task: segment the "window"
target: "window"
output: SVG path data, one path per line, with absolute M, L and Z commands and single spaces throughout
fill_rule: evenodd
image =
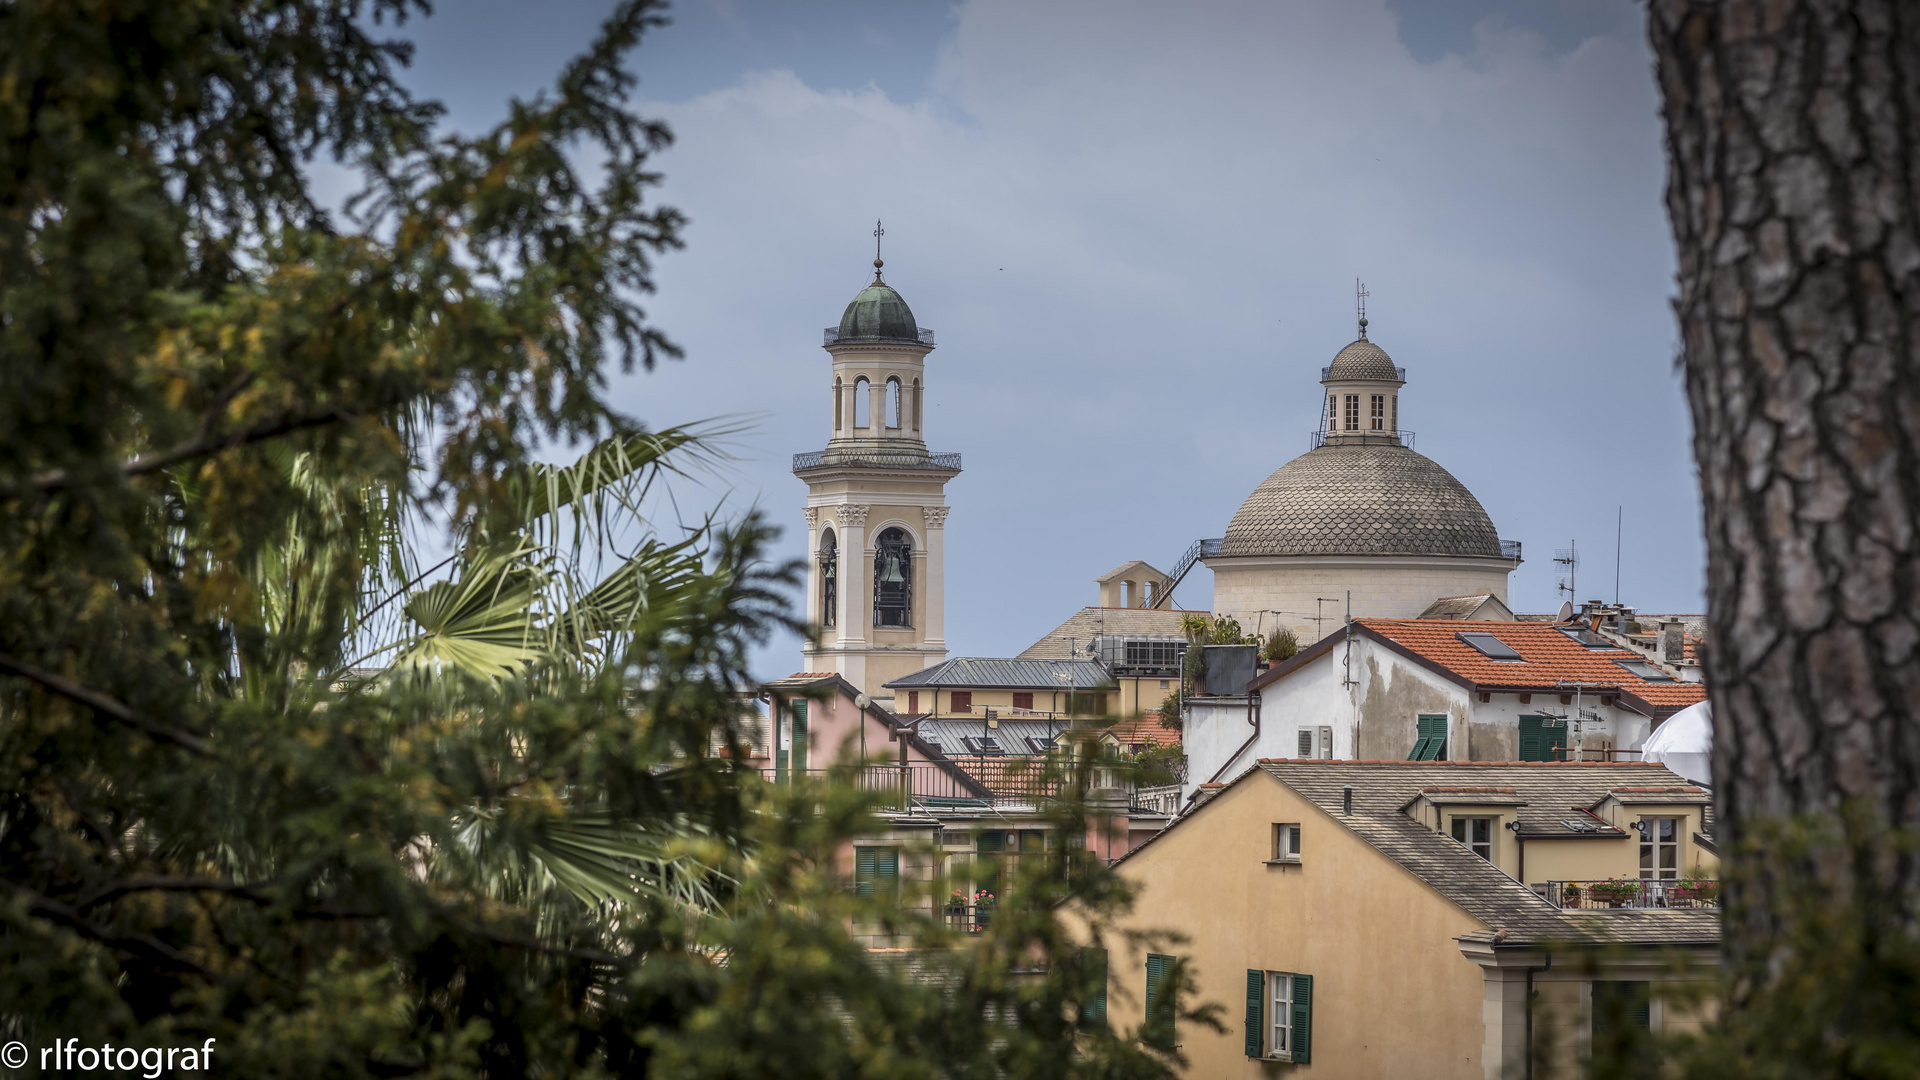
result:
M 1033 694 L 1029 692 L 1017 692 L 1012 695 L 1013 708 L 1020 709 L 1033 710 Z
M 918 715 L 919 711 L 919 691 L 908 691 L 907 711 L 909 715 Z
M 1247 1057 L 1310 1064 L 1313 984 L 1312 976 L 1298 973 L 1249 969 L 1246 974 L 1245 1053 Z
M 1457 636 L 1462 642 L 1472 647 L 1489 658 L 1502 661 L 1523 661 L 1524 659 L 1518 652 L 1491 633 L 1477 632 L 1461 632 Z
M 1273 825 L 1273 848 L 1271 862 L 1299 862 L 1301 858 L 1301 825 L 1294 823 L 1282 823 Z
M 870 383 L 864 376 L 856 379 L 853 389 L 853 421 L 856 428 L 870 427 Z
M 916 378 L 913 383 L 912 390 L 912 427 L 914 431 L 920 431 L 922 423 L 922 409 L 921 405 L 922 391 L 920 380 Z
M 1549 761 L 1560 760 L 1566 747 L 1566 720 L 1543 716 L 1521 716 L 1518 720 L 1518 748 L 1520 761 Z
M 1600 1051 L 1611 1039 L 1620 1039 L 1631 1026 L 1646 1030 L 1651 1029 L 1651 983 L 1643 981 L 1596 981 L 1591 984 L 1592 998 L 1592 1033 L 1594 1048 Z
M 1143 1040 L 1149 1045 L 1162 1050 L 1172 1050 L 1175 1045 L 1175 1003 L 1171 979 L 1174 971 L 1175 957 L 1149 953 L 1146 962 L 1145 1001 L 1145 1022 L 1142 1033 Z
M 1605 638 L 1587 629 L 1561 629 L 1560 632 L 1571 640 L 1587 648 L 1594 649 L 1612 649 L 1617 647 Z
M 890 527 L 882 532 L 877 540 L 874 567 L 873 626 L 887 628 L 910 628 L 912 624 L 912 571 L 911 542 L 904 530 L 898 527 Z
M 843 427 L 843 404 L 844 388 L 843 381 L 837 376 L 834 381 L 833 392 L 833 428 L 837 435 Z
M 1398 432 L 1397 407 L 1397 394 L 1391 395 L 1391 430 Z
M 1432 761 L 1447 760 L 1447 717 L 1443 715 L 1419 715 L 1417 719 L 1416 740 L 1407 760 L 1413 761 Z
M 1345 395 L 1345 429 L 1351 431 L 1359 431 L 1359 407 L 1360 397 L 1356 394 Z
M 1385 431 L 1385 395 L 1375 394 L 1370 396 L 1370 431 Z
M 986 756 L 1001 756 L 1005 752 L 993 736 L 978 736 L 976 737 L 964 737 L 963 741 L 969 751 L 977 755 Z
M 1054 747 L 1054 737 L 1048 737 L 1028 736 L 1025 740 L 1032 753 L 1045 755 Z
M 1084 982 L 1079 1001 L 1079 1022 L 1084 1027 L 1105 1027 L 1108 969 L 1107 950 L 1098 948 L 1081 948 L 1079 952 Z
M 1646 682 L 1673 682 L 1673 678 L 1663 670 L 1647 662 L 1636 660 L 1621 660 L 1614 663 Z
M 836 625 L 837 613 L 837 540 L 833 529 L 829 527 L 823 531 L 818 552 L 818 561 L 820 566 L 822 627 L 832 627 Z
M 898 850 L 890 847 L 873 847 L 861 846 L 855 848 L 855 893 L 862 897 L 884 897 L 896 895 L 898 890 Z
M 1452 837 L 1475 854 L 1488 861 L 1492 862 L 1493 819 L 1488 817 L 1453 817 L 1451 823 Z
M 1671 817 L 1642 818 L 1639 826 L 1642 837 L 1640 848 L 1640 878 L 1645 879 L 1672 880 L 1678 877 L 1679 855 L 1679 829 L 1680 819 Z
M 1170 688 L 1170 682 L 1166 679 L 1160 679 L 1158 689 L 1165 690 Z
M 1328 394 L 1328 406 L 1327 429 L 1331 431 L 1337 430 L 1339 417 L 1338 410 L 1338 395 Z
M 902 390 L 900 381 L 896 378 L 889 378 L 886 384 L 885 405 L 885 426 L 894 430 L 901 427 L 901 394 Z
M 954 691 L 949 694 L 950 706 L 950 711 L 957 712 L 972 712 L 971 691 Z

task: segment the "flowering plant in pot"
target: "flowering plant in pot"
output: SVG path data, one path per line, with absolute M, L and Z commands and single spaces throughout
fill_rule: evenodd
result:
M 1595 882 L 1590 885 L 1588 890 L 1595 900 L 1603 901 L 1614 907 L 1619 907 L 1639 896 L 1642 884 L 1637 880 L 1614 878 L 1602 882 Z

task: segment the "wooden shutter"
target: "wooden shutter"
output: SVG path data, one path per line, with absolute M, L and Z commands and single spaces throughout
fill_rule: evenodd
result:
M 1104 1027 L 1107 1019 L 1106 1014 L 1108 967 L 1108 955 L 1105 949 L 1088 947 L 1081 950 L 1088 985 L 1083 991 L 1079 1007 L 1080 1022 L 1083 1026 Z
M 1419 761 L 1438 760 L 1446 753 L 1447 716 L 1421 715 L 1417 717 L 1417 740 L 1407 760 Z
M 1264 1003 L 1266 984 L 1266 973 L 1262 970 L 1248 969 L 1246 973 L 1245 1052 L 1247 1057 L 1258 1058 L 1262 1056 L 1264 1033 Z
M 1543 724 L 1541 718 L 1536 716 L 1521 716 L 1518 721 L 1518 755 L 1520 761 L 1543 761 L 1542 746 Z
M 807 767 L 808 701 L 797 700 L 792 703 L 792 768 L 796 777 L 804 777 Z
M 1310 1063 L 1313 983 L 1312 975 L 1296 974 L 1293 978 L 1293 1012 L 1291 1028 L 1291 1060 L 1297 1064 Z
M 876 871 L 880 848 L 861 846 L 855 849 L 856 858 L 855 865 L 855 894 L 861 897 L 870 897 L 874 895 Z
M 950 693 L 950 712 L 970 712 L 972 708 L 971 691 L 955 691 Z
M 770 714 L 773 735 L 775 779 L 775 783 L 785 783 L 788 778 L 789 750 L 781 735 L 783 720 L 781 716 L 782 702 L 777 696 L 773 701 Z
M 1151 1046 L 1165 1050 L 1171 1049 L 1174 1044 L 1174 1025 L 1170 1000 L 1165 984 L 1173 964 L 1174 957 L 1158 954 L 1149 954 L 1146 963 L 1145 1012 L 1144 1040 Z
M 873 876 L 873 895 L 886 896 L 898 895 L 899 853 L 897 849 L 889 847 L 872 849 L 875 853 Z

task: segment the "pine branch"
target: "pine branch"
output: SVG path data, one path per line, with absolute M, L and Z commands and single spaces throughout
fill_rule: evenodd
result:
M 5 653 L 0 653 L 0 669 L 39 684 L 53 693 L 86 706 L 96 713 L 136 728 L 155 738 L 203 756 L 212 756 L 211 743 L 203 737 L 145 715 L 115 698 Z

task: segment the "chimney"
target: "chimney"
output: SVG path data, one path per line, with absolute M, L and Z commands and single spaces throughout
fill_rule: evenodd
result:
M 1353 804 L 1353 787 L 1350 783 L 1343 785 L 1343 813 L 1351 816 Z
M 1685 660 L 1684 621 L 1675 619 L 1669 619 L 1661 621 L 1659 644 L 1662 662 L 1677 666 Z

